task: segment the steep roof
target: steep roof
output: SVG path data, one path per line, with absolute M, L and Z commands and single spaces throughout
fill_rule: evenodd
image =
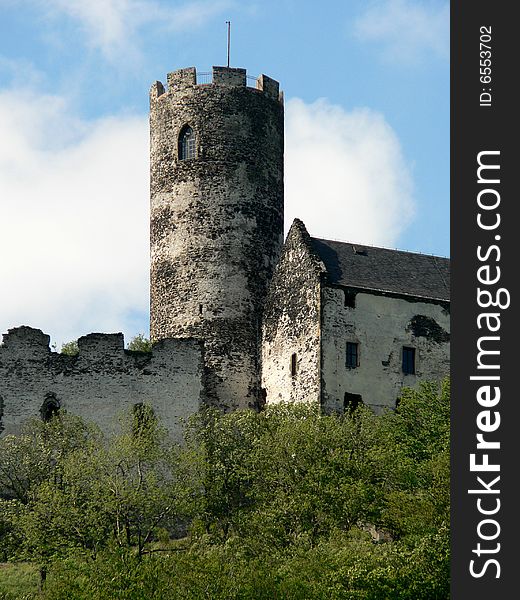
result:
M 446 301 L 450 300 L 450 263 L 449 259 L 434 256 L 342 242 L 311 238 L 312 248 L 325 265 L 328 283 L 351 287 Z

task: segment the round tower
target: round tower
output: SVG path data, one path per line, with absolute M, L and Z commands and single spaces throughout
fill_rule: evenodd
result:
M 212 82 L 198 82 L 195 68 L 182 69 L 167 75 L 167 91 L 159 81 L 152 86 L 150 96 L 151 170 L 151 341 L 173 337 L 196 337 L 204 340 L 206 384 L 210 401 L 226 409 L 257 406 L 260 396 L 260 332 L 263 300 L 283 243 L 283 102 L 278 83 L 262 74 L 250 88 L 245 69 L 213 67 Z

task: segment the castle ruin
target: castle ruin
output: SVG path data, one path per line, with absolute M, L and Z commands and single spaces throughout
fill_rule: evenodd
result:
M 183 420 L 206 404 L 229 410 L 247 407 L 259 410 L 266 402 L 301 401 L 318 403 L 325 411 L 343 411 L 363 402 L 378 411 L 394 407 L 403 385 L 414 386 L 420 380 L 440 379 L 449 373 L 449 261 L 443 258 L 310 237 L 302 221 L 296 220 L 283 243 L 283 150 L 284 146 L 283 97 L 277 82 L 263 74 L 252 83 L 244 69 L 214 67 L 210 82 L 200 81 L 194 67 L 167 74 L 167 88 L 155 81 L 150 92 L 150 297 L 151 352 L 126 351 L 122 334 L 93 333 L 78 339 L 79 355 L 67 356 L 50 350 L 48 336 L 39 330 L 23 326 L 8 330 L 0 347 L 0 433 L 16 432 L 25 418 L 41 415 L 44 419 L 63 409 L 98 423 L 106 431 L 113 431 L 120 413 L 137 404 L 148 403 L 175 438 L 180 435 Z

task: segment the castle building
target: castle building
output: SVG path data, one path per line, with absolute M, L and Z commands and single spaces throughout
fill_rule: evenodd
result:
M 312 238 L 301 221 L 296 220 L 283 243 L 283 98 L 278 82 L 264 75 L 251 82 L 244 69 L 214 67 L 211 78 L 190 68 L 168 73 L 167 88 L 155 81 L 150 92 L 150 297 L 151 352 L 126 351 L 122 334 L 90 334 L 78 339 L 79 353 L 73 357 L 50 351 L 48 334 L 26 326 L 9 329 L 0 346 L 0 433 L 16 432 L 25 418 L 39 415 L 45 419 L 62 409 L 97 422 L 107 432 L 117 427 L 117 415 L 137 404 L 147 402 L 174 436 L 180 436 L 183 420 L 204 405 L 214 405 L 226 410 L 261 407 L 267 402 L 293 401 L 318 403 L 326 411 L 343 411 L 363 402 L 377 410 L 394 407 L 403 384 L 413 386 L 420 380 L 440 379 L 449 373 L 449 261 L 443 258 Z

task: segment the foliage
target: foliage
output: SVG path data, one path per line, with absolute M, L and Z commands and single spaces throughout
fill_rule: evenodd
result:
M 4 564 L 0 563 L 0 600 L 29 600 L 37 590 L 39 577 L 37 567 L 28 563 L 8 563 Z
M 100 438 L 99 432 L 95 426 L 87 424 L 77 417 L 63 413 L 45 422 L 38 419 L 31 419 L 23 426 L 19 435 L 8 435 L 0 438 L 0 497 L 14 498 L 27 505 L 31 490 L 46 480 L 59 480 L 63 463 L 68 456 L 79 450 L 89 450 L 98 445 Z
M 67 355 L 70 356 L 74 356 L 78 354 L 79 352 L 79 348 L 77 340 L 73 340 L 62 344 L 61 350 L 61 354 Z
M 149 352 L 152 350 L 152 346 L 151 341 L 142 334 L 138 334 L 132 338 L 127 345 L 127 349 L 133 351 L 145 352 Z
M 0 506 L 0 530 L 9 541 L 8 556 L 17 554 L 49 567 L 42 597 L 51 600 L 66 599 L 255 599 L 447 600 L 449 593 L 449 384 L 440 387 L 432 384 L 404 391 L 398 409 L 378 417 L 361 405 L 352 415 L 320 415 L 315 407 L 304 405 L 274 405 L 262 412 L 242 411 L 226 414 L 209 409 L 194 416 L 189 423 L 183 448 L 172 444 L 149 406 L 137 404 L 127 418 L 118 437 L 103 441 L 89 428 L 68 425 L 72 438 L 64 450 L 52 428 L 59 423 L 41 424 L 8 443 L 7 473 L 19 472 L 24 485 Z M 29 440 L 42 440 L 38 427 L 43 428 L 56 461 L 43 460 L 41 475 L 34 465 L 35 457 Z M 27 465 L 20 460 L 17 445 L 29 451 Z

